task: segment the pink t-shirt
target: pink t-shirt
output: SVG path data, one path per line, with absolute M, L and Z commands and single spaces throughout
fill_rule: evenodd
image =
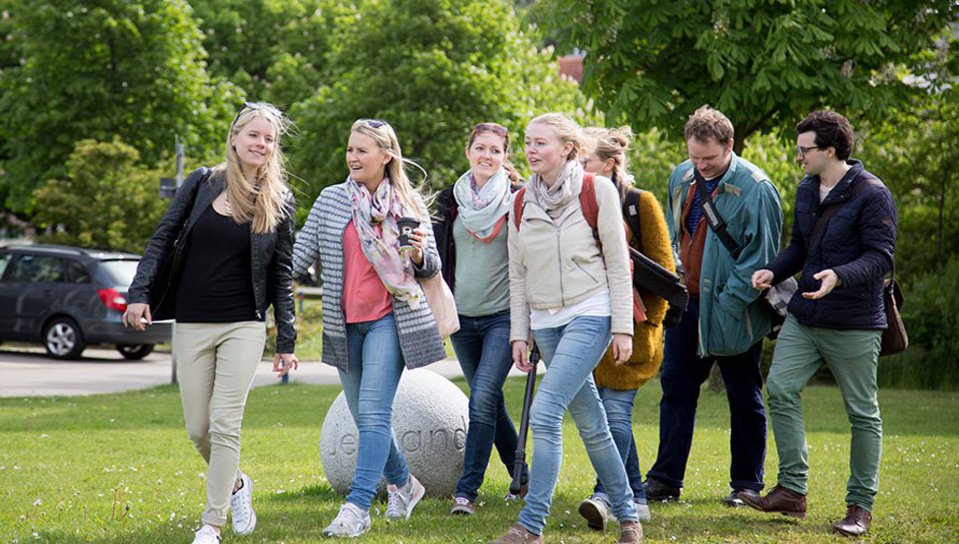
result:
M 345 264 L 344 268 L 343 301 L 344 312 L 347 323 L 358 323 L 377 320 L 392 312 L 392 298 L 375 270 L 366 257 L 362 249 L 354 222 L 350 221 L 345 230 L 343 238 Z

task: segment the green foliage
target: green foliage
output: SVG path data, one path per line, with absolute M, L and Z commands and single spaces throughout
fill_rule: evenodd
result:
M 209 156 L 219 149 L 223 128 L 233 114 L 235 90 L 231 84 L 211 81 L 204 68 L 205 54 L 189 6 L 181 0 L 102 0 L 95 3 L 79 0 L 5 0 L 10 13 L 8 38 L 22 57 L 23 65 L 5 68 L 0 75 L 0 140 L 4 147 L 0 157 L 6 157 L 0 182 L 6 195 L 6 206 L 20 213 L 32 208 L 29 197 L 40 182 L 64 175 L 64 162 L 79 139 L 111 140 L 117 134 L 141 152 L 143 161 L 152 166 L 173 149 L 174 136 L 179 134 L 194 156 Z
M 245 90 L 248 99 L 269 101 L 284 109 L 313 94 L 322 81 L 332 30 L 338 17 L 349 12 L 350 8 L 335 0 L 204 0 L 192 2 L 203 34 L 203 46 L 210 56 L 210 68 L 213 75 L 230 81 Z
M 897 376 L 899 382 L 914 387 L 928 389 L 959 389 L 959 288 L 959 256 L 953 256 L 942 268 L 929 271 L 916 278 L 905 292 L 906 300 L 902 309 L 903 318 L 911 343 L 910 348 L 903 354 L 891 361 L 896 370 L 886 369 L 891 382 L 893 376 Z
M 938 47 L 919 56 L 925 69 L 919 75 L 924 92 L 894 109 L 887 111 L 884 118 L 867 126 L 861 156 L 869 169 L 881 177 L 894 193 L 899 211 L 899 238 L 897 246 L 897 263 L 904 278 L 942 266 L 951 255 L 959 254 L 959 211 L 956 206 L 956 165 L 959 161 L 959 93 L 954 79 L 959 76 L 959 38 L 952 36 Z
M 152 234 L 168 203 L 157 196 L 159 171 L 139 165 L 140 153 L 117 139 L 112 142 L 80 141 L 66 163 L 66 172 L 64 178 L 51 180 L 34 191 L 33 197 L 37 203 L 38 211 L 36 219 L 39 224 L 49 226 L 49 232 L 40 237 L 40 241 L 76 246 L 142 252 L 146 241 Z
M 911 89 L 901 81 L 899 71 L 918 52 L 930 48 L 939 32 L 959 15 L 959 4 L 951 0 L 916 2 L 909 0 L 812 0 L 794 3 L 780 0 L 726 0 L 721 2 L 638 0 L 545 0 L 532 7 L 536 17 L 563 46 L 585 48 L 584 89 L 612 121 L 629 121 L 639 129 L 678 130 L 695 108 L 708 103 L 726 112 L 734 123 L 739 145 L 755 132 L 792 125 L 811 109 L 827 105 L 855 116 L 882 117 L 885 107 L 900 102 Z
M 397 131 L 404 154 L 428 168 L 432 188 L 450 185 L 467 166 L 463 153 L 470 127 L 477 122 L 496 120 L 512 130 L 514 146 L 526 121 L 534 115 L 550 110 L 569 112 L 585 120 L 585 101 L 573 83 L 559 79 L 551 51 L 538 51 L 520 27 L 510 5 L 502 1 L 442 0 L 372 0 L 361 4 L 350 17 L 344 17 L 330 43 L 335 44 L 328 59 L 326 83 L 315 95 L 294 107 L 292 113 L 302 133 L 293 155 L 298 175 L 308 180 L 299 188 L 311 198 L 300 198 L 307 205 L 322 187 L 345 178 L 344 151 L 349 128 L 356 118 L 380 118 L 388 120 Z M 522 165 L 521 157 L 514 156 L 514 163 Z

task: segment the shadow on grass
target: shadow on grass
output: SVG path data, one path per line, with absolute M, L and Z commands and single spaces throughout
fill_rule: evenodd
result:
M 344 496 L 339 494 L 328 484 L 322 485 L 314 485 L 303 487 L 295 491 L 275 494 L 268 499 L 269 502 L 281 503 L 288 502 L 298 502 L 306 500 L 327 503 L 334 503 L 338 505 L 344 500 Z

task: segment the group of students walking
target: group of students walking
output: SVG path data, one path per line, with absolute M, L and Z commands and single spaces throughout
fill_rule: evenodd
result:
M 875 370 L 882 319 L 882 276 L 892 268 L 896 215 L 889 191 L 879 182 L 855 189 L 869 174 L 849 158 L 853 134 L 847 120 L 833 112 L 815 112 L 799 125 L 797 155 L 807 174 L 799 188 L 791 243 L 778 258 L 782 221 L 779 193 L 763 171 L 733 153 L 732 123 L 719 111 L 703 106 L 691 116 L 684 130 L 690 156 L 670 176 L 666 214 L 651 192 L 634 189 L 627 163 L 629 129 L 582 128 L 561 113 L 532 118 L 524 132 L 524 151 L 532 177 L 524 182 L 509 162 L 510 134 L 496 122 L 475 124 L 464 149 L 470 168 L 437 198 L 434 214 L 410 179 L 394 127 L 380 119 L 357 119 L 347 136 L 347 179 L 321 191 L 294 243 L 294 201 L 287 186 L 280 140 L 288 125 L 282 113 L 267 103 L 247 103 L 237 114 L 227 134 L 225 163 L 193 172 L 179 191 L 145 251 L 130 291 L 124 324 L 141 329 L 156 319 L 176 318 L 174 342 L 187 433 L 208 465 L 207 505 L 193 544 L 218 544 L 229 510 L 235 534 L 250 534 L 256 525 L 251 478 L 239 469 L 240 429 L 246 398 L 265 343 L 265 313 L 272 304 L 278 335 L 274 369 L 280 376 L 296 368 L 292 280 L 317 262 L 323 283 L 323 362 L 337 367 L 347 404 L 359 432 L 356 470 L 345 501 L 323 535 L 355 538 L 371 529 L 371 509 L 380 480 L 387 481 L 386 519 L 407 519 L 427 491 L 408 467 L 391 427 L 393 401 L 403 369 L 423 367 L 446 357 L 442 337 L 420 282 L 441 275 L 453 292 L 461 326 L 450 338 L 471 392 L 463 469 L 451 502 L 451 514 L 473 515 L 493 449 L 521 488 L 506 499 L 526 501 L 515 524 L 495 543 L 541 543 L 560 471 L 564 413 L 571 413 L 596 474 L 595 491 L 578 506 L 590 529 L 604 530 L 610 518 L 619 522 L 619 543 L 641 543 L 651 501 L 679 499 L 690 450 L 699 388 L 715 361 L 720 367 L 730 404 L 732 458 L 728 504 L 804 517 L 808 469 L 799 392 L 823 361 L 834 370 L 854 429 L 847 516 L 833 527 L 845 535 L 864 533 L 877 489 L 881 432 Z M 763 497 L 766 426 L 759 355 L 772 323 L 761 292 L 800 271 L 801 278 L 778 342 L 768 384 L 769 403 L 780 456 L 779 485 Z M 537 349 L 547 367 L 530 408 L 533 449 L 530 467 L 516 462 L 517 436 L 502 390 L 511 365 L 530 373 L 530 349 Z M 673 271 L 678 263 L 691 297 L 679 323 L 664 331 L 665 300 L 633 286 L 630 249 Z M 662 364 L 659 452 L 643 482 L 632 426 L 633 404 L 637 389 L 659 373 Z M 811 235 L 821 207 L 843 205 L 822 234 Z M 720 239 L 732 237 L 740 246 L 731 251 Z M 624 211 L 640 220 L 624 223 Z

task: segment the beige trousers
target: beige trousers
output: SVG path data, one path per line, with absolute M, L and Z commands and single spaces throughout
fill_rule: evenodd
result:
M 240 435 L 245 404 L 258 364 L 262 357 L 266 336 L 265 323 L 256 321 L 230 323 L 176 323 L 174 329 L 174 346 L 177 364 L 176 369 L 187 432 L 194 445 L 209 466 L 207 474 L 207 504 L 201 519 L 204 523 L 216 526 L 225 526 L 232 491 L 239 475 Z

